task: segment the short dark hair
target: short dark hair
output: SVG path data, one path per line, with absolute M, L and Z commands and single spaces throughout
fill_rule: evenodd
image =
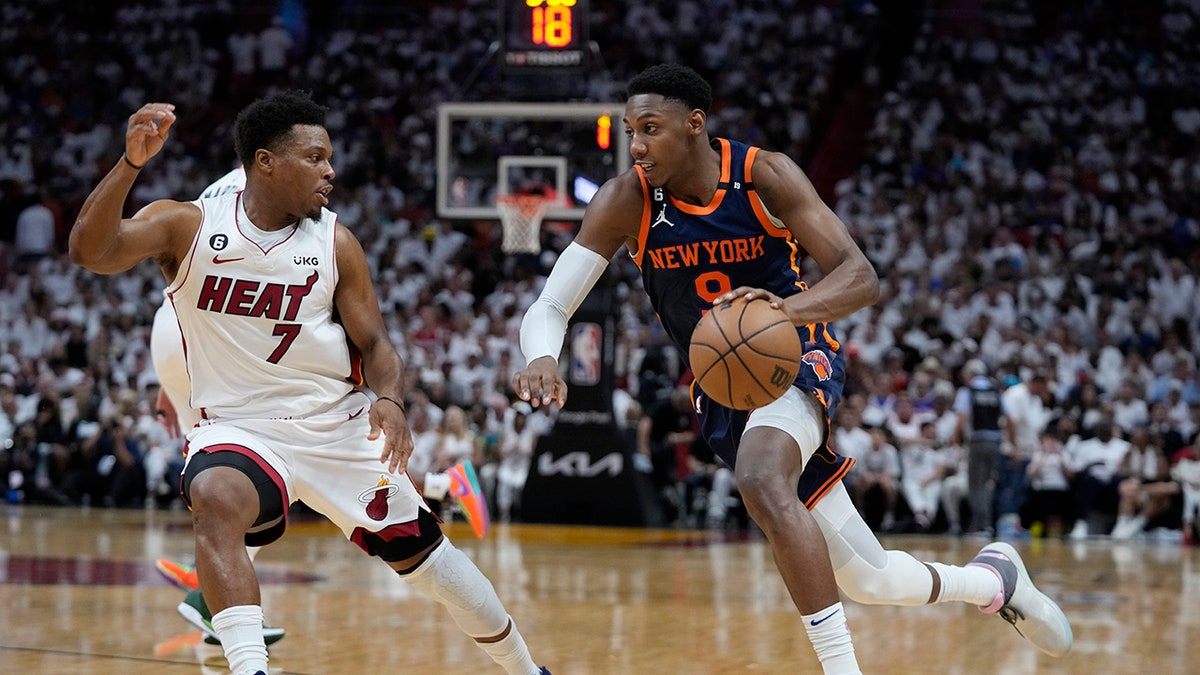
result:
M 712 102 L 712 89 L 708 82 L 690 67 L 672 63 L 664 63 L 646 69 L 630 80 L 628 87 L 628 97 L 643 94 L 659 94 L 665 98 L 680 101 L 690 110 L 699 109 L 707 114 Z
M 285 90 L 255 101 L 238 114 L 235 125 L 235 150 L 243 166 L 249 167 L 253 162 L 256 151 L 261 148 L 271 150 L 282 140 L 286 138 L 295 125 L 308 125 L 324 127 L 328 108 L 315 103 L 308 92 L 296 90 Z

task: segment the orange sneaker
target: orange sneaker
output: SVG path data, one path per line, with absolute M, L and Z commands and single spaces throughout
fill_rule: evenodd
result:
M 194 566 L 175 562 L 165 559 L 157 559 L 156 568 L 162 576 L 185 592 L 193 591 L 199 588 L 198 578 Z
M 486 501 L 471 462 L 465 461 L 450 468 L 446 473 L 451 476 L 450 494 L 457 499 L 469 523 L 478 537 L 482 538 L 486 536 L 490 528 L 490 517 Z

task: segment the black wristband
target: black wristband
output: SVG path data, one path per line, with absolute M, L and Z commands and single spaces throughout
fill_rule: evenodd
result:
M 376 400 L 381 401 L 387 401 L 392 403 L 398 407 L 402 413 L 406 414 L 406 410 L 403 404 L 396 400 L 390 397 L 385 396 L 381 396 Z
M 127 154 L 123 153 L 122 156 L 122 160 L 128 165 L 134 169 L 139 171 L 144 168 L 145 164 L 139 166 L 135 164 L 128 158 Z

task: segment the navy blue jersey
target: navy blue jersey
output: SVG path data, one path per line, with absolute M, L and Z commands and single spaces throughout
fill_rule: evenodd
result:
M 686 363 L 692 331 L 715 298 L 741 285 L 765 289 L 783 298 L 808 290 L 798 267 L 803 253 L 786 227 L 773 222 L 752 183 L 752 167 L 758 148 L 716 137 L 711 144 L 721 152 L 721 178 L 710 204 L 699 206 L 675 200 L 664 189 L 651 187 L 637 166 L 645 199 L 635 261 L 641 270 L 644 286 L 665 329 Z M 829 417 L 840 399 L 844 383 L 844 363 L 840 353 L 841 346 L 828 325 L 819 323 L 796 327 L 803 346 L 801 369 L 793 385 L 813 395 L 825 406 Z M 749 413 L 721 407 L 693 386 L 693 398 L 705 438 L 716 453 L 732 467 Z M 838 457 L 825 443 L 816 453 L 802 476 L 800 495 L 811 506 L 848 471 L 854 460 Z

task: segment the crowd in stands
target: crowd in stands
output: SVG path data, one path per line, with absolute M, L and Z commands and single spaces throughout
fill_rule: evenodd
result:
M 715 82 L 712 131 L 809 158 L 846 87 L 861 83 L 872 94 L 863 160 L 827 197 L 875 265 L 885 290 L 878 304 L 837 324 L 850 379 L 830 437 L 835 449 L 859 459 L 849 481 L 858 504 L 880 530 L 1039 532 L 1131 536 L 1148 527 L 1188 528 L 1200 500 L 1200 375 L 1199 212 L 1195 186 L 1200 185 L 1200 9 L 1185 0 L 1138 4 L 1075 1 L 1050 9 L 1035 3 L 983 3 L 982 11 L 931 13 L 914 23 L 901 52 L 873 49 L 883 13 L 869 2 L 639 3 L 616 0 L 595 6 L 592 32 L 607 66 L 588 79 L 592 99 L 619 100 L 622 82 L 646 65 L 678 58 Z M 173 101 L 182 114 L 172 139 L 139 178 L 129 204 L 131 211 L 157 198 L 191 199 L 233 165 L 231 123 L 238 109 L 271 86 L 300 86 L 328 105 L 338 175 L 333 207 L 364 243 L 390 334 L 406 362 L 414 470 L 436 470 L 468 455 L 476 460 L 500 518 L 515 517 L 535 438 L 550 428 L 553 413 L 516 404 L 508 383 L 524 360 L 517 347 L 520 320 L 548 272 L 544 260 L 502 256 L 496 222 L 450 223 L 432 212 L 436 104 L 456 99 L 503 100 L 506 79 L 492 66 L 462 88 L 497 36 L 492 2 L 352 3 L 343 12 L 309 3 L 145 2 L 81 5 L 64 14 L 51 3 L 23 0 L 0 7 L 0 410 L 0 460 L 10 500 L 138 506 L 175 499 L 169 467 L 180 450 L 155 420 L 156 379 L 148 359 L 149 329 L 165 283 L 150 261 L 123 275 L 100 277 L 73 267 L 64 255 L 66 233 L 87 192 L 121 155 L 125 119 L 146 100 Z M 722 525 L 735 507 L 729 472 L 691 438 L 673 398 L 688 375 L 672 354 L 629 261 L 617 258 L 611 272 L 620 297 L 616 407 L 680 523 Z M 969 371 L 995 386 L 1005 404 L 987 505 L 967 477 L 972 444 Z

